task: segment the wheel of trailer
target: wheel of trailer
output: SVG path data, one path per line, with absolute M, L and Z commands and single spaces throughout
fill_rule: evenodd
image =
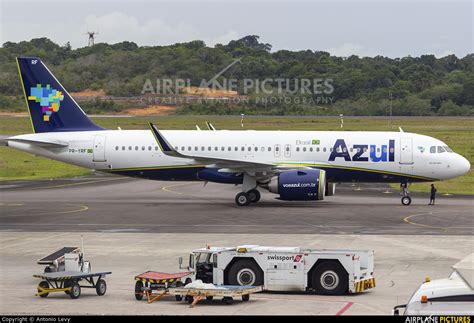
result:
M 72 299 L 76 299 L 80 297 L 81 293 L 81 288 L 78 282 L 73 282 L 71 286 L 71 290 L 69 294 L 69 295 Z
M 143 290 L 143 282 L 141 281 L 136 281 L 135 288 L 135 297 L 138 301 L 142 300 L 144 295 Z
M 243 192 L 241 192 L 236 195 L 235 201 L 238 206 L 245 206 L 249 205 L 251 201 L 247 193 Z
M 348 275 L 344 269 L 339 262 L 335 261 L 325 261 L 317 265 L 313 273 L 312 282 L 313 287 L 318 294 L 329 295 L 343 295 L 347 293 L 348 287 Z
M 183 300 L 183 299 L 182 295 L 175 295 L 175 300 L 178 301 L 178 302 Z
M 247 192 L 247 194 L 249 198 L 251 203 L 255 203 L 259 201 L 261 197 L 261 196 L 260 192 L 256 189 L 252 189 Z
M 222 302 L 223 302 L 227 305 L 229 305 L 233 304 L 233 300 L 234 301 L 232 297 L 223 297 Z
M 229 275 L 228 279 L 230 285 L 251 286 L 258 286 L 263 285 L 263 275 L 260 269 L 256 263 L 252 261 L 248 260 L 241 260 L 233 264 L 229 271 Z
M 209 301 L 213 301 L 213 296 L 206 296 L 206 300 Z
M 105 280 L 101 279 L 99 279 L 96 284 L 96 291 L 97 295 L 102 296 L 106 293 L 107 287 Z
M 66 281 L 65 281 L 63 286 L 64 288 L 68 288 L 72 286 L 73 282 L 68 280 Z M 67 290 L 64 292 L 68 295 L 71 293 L 69 292 L 71 291 Z
M 49 283 L 46 281 L 41 281 L 38 286 L 38 293 L 42 292 L 40 288 L 45 289 L 49 288 Z M 39 297 L 45 298 L 50 294 L 48 293 L 44 293 L 39 295 L 41 296 Z
M 250 297 L 250 295 L 248 294 L 244 295 L 242 295 L 242 301 L 246 302 L 249 301 Z
M 194 300 L 194 297 L 192 296 L 186 296 L 185 299 L 186 302 L 190 304 L 192 304 Z
M 408 196 L 403 196 L 401 199 L 401 203 L 406 206 L 410 205 L 412 201 L 410 197 Z

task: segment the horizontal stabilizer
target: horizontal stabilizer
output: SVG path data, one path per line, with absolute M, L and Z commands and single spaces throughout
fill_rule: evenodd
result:
M 25 143 L 40 147 L 47 148 L 56 148 L 67 147 L 68 143 L 57 141 L 43 141 L 27 139 L 15 138 L 9 138 L 5 139 L 5 141 L 10 142 L 10 141 L 14 142 Z

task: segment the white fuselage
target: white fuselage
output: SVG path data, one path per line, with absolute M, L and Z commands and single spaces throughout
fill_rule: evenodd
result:
M 455 153 L 437 149 L 448 146 L 437 139 L 412 133 L 396 132 L 302 131 L 195 131 L 170 130 L 162 132 L 172 146 L 180 153 L 197 156 L 232 159 L 250 162 L 262 162 L 285 166 L 305 166 L 326 169 L 329 180 L 338 182 L 351 181 L 362 181 L 399 182 L 402 177 L 410 181 L 425 181 L 442 180 L 464 175 L 470 168 L 470 164 L 465 158 Z M 53 132 L 15 136 L 9 139 L 22 139 L 66 144 L 64 147 L 43 147 L 25 142 L 7 141 L 10 147 L 63 162 L 95 170 L 112 172 L 125 175 L 164 180 L 180 179 L 179 172 L 186 168 L 202 167 L 211 169 L 214 165 L 205 165 L 192 159 L 169 157 L 161 151 L 151 131 L 147 130 L 105 130 L 101 131 L 67 132 Z M 168 170 L 156 178 L 146 172 Z M 187 180 L 197 179 L 190 176 Z

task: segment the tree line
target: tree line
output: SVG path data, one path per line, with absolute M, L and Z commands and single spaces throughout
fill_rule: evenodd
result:
M 26 41 L 4 43 L 0 49 L 0 110 L 24 110 L 22 94 L 15 62 L 15 56 L 38 56 L 47 64 L 64 86 L 71 92 L 102 89 L 109 96 L 141 96 L 146 80 L 167 79 L 189 79 L 192 86 L 200 86 L 203 80 L 210 80 L 220 71 L 238 58 L 239 62 L 224 72 L 217 80 L 224 78 L 237 80 L 237 91 L 242 92 L 244 79 L 265 80 L 286 79 L 290 80 L 315 79 L 331 80 L 333 92 L 329 94 L 331 102 L 321 102 L 314 93 L 302 95 L 308 100 L 291 100 L 287 102 L 274 102 L 258 99 L 266 94 L 254 92 L 246 93 L 252 100 L 233 103 L 224 102 L 184 104 L 177 109 L 178 114 L 241 114 L 300 115 L 333 115 L 341 113 L 349 115 L 388 115 L 390 111 L 394 115 L 474 115 L 474 53 L 461 58 L 452 55 L 436 58 L 433 54 L 416 57 L 390 58 L 381 56 L 371 57 L 341 57 L 331 56 L 328 52 L 311 50 L 293 51 L 285 50 L 271 51 L 271 44 L 261 42 L 258 36 L 251 35 L 212 47 L 199 40 L 166 46 L 140 46 L 128 41 L 115 44 L 99 43 L 93 46 L 74 49 L 68 44 L 60 45 L 46 38 L 39 38 Z M 112 102 L 93 102 L 84 104 L 85 110 L 97 113 L 107 113 L 119 111 L 124 108 Z M 293 98 L 299 95 L 290 92 L 280 95 Z

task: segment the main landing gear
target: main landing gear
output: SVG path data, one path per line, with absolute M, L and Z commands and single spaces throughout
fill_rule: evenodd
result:
M 259 201 L 261 197 L 260 192 L 256 189 L 257 185 L 257 182 L 255 178 L 245 173 L 243 180 L 243 185 L 242 187 L 243 191 L 237 194 L 235 198 L 235 201 L 238 206 L 246 206 L 251 203 L 255 203 Z
M 238 206 L 246 206 L 250 204 L 251 203 L 255 203 L 259 201 L 261 197 L 261 196 L 260 192 L 256 189 L 252 189 L 247 192 L 241 192 L 236 195 L 235 201 Z

